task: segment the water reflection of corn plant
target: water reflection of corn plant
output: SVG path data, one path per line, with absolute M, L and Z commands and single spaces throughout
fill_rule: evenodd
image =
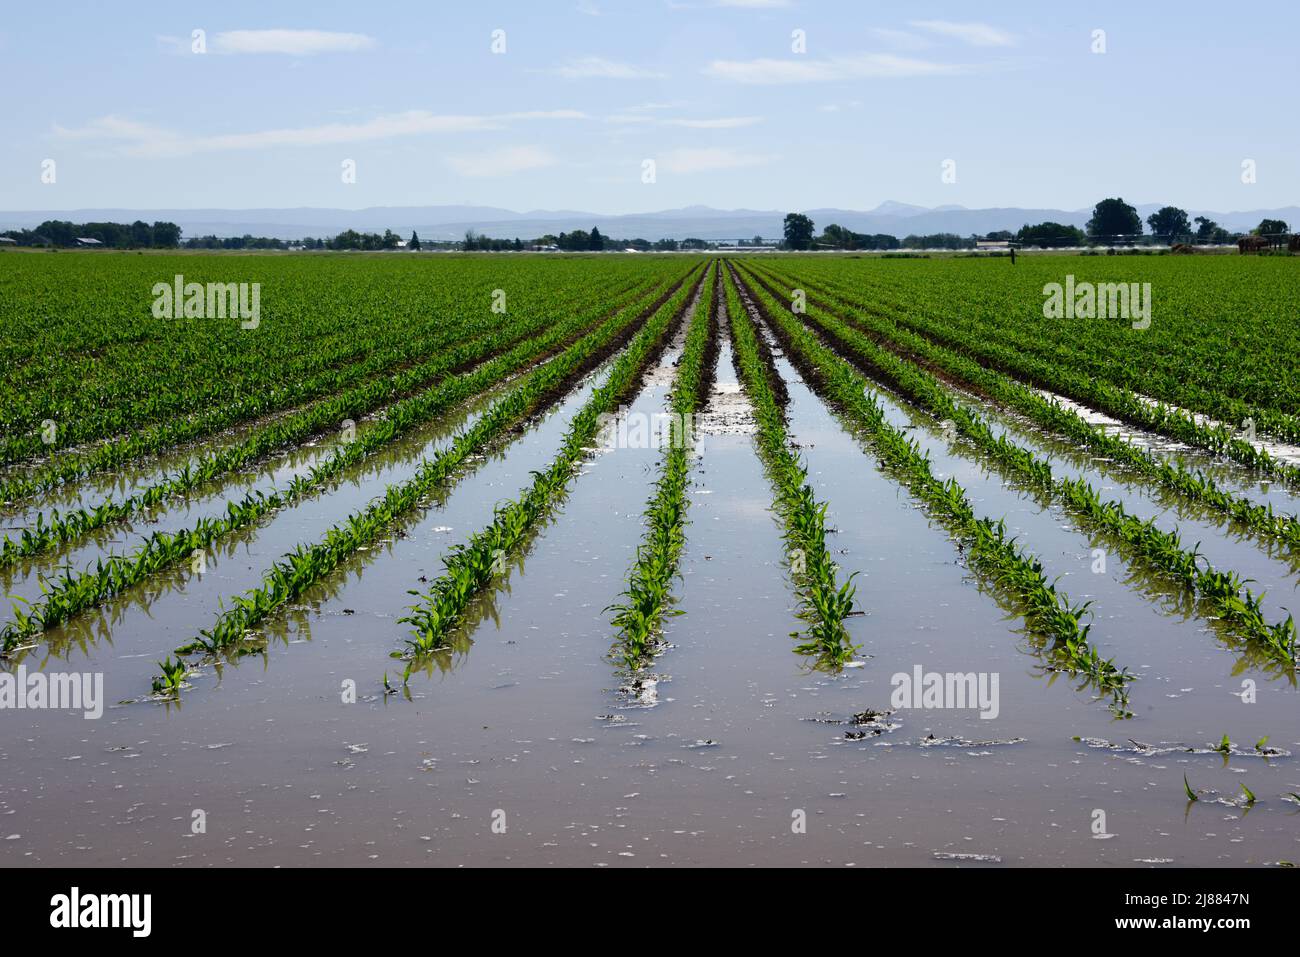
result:
M 471 600 L 499 575 L 501 558 L 517 550 L 539 520 L 553 510 L 599 432 L 602 423 L 601 416 L 613 410 L 639 380 L 694 289 L 685 285 L 658 308 L 617 359 L 604 384 L 595 391 L 572 421 L 555 459 L 546 470 L 533 473 L 534 482 L 518 500 L 497 506 L 492 524 L 472 535 L 467 543 L 453 547 L 444 559 L 445 571 L 422 595 L 413 591 L 420 599 L 400 621 L 414 626 L 404 650 L 393 652 L 391 656 L 407 660 L 406 681 L 425 657 L 445 647 Z
M 827 504 L 818 502 L 807 480 L 806 468 L 793 451 L 785 428 L 785 417 L 770 383 L 776 374 L 760 348 L 757 331 L 741 299 L 734 271 L 728 270 L 725 301 L 729 312 L 733 349 L 742 382 L 754 410 L 760 450 L 776 488 L 775 505 L 783 521 L 785 540 L 793 559 L 791 570 L 800 597 L 800 616 L 807 624 L 806 630 L 793 636 L 806 638 L 794 650 L 818 658 L 818 666 L 834 670 L 849 662 L 858 651 L 844 623 L 854 612 L 855 588 L 852 575 L 841 584 L 836 578 L 838 567 L 832 560 L 825 541 Z
M 664 454 L 660 478 L 645 511 L 647 533 L 639 547 L 621 599 L 604 610 L 615 613 L 611 622 L 618 630 L 614 651 L 629 671 L 635 671 L 651 658 L 661 643 L 664 619 L 683 613 L 672 608 L 672 582 L 676 578 L 680 554 L 684 547 L 690 455 L 683 433 L 672 440 Z M 672 388 L 671 409 L 683 422 L 696 412 L 709 370 L 704 367 L 711 337 L 715 334 L 718 272 L 716 265 L 709 272 L 690 323 Z

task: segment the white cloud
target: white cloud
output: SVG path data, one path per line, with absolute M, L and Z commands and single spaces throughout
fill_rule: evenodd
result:
M 886 28 L 873 28 L 871 32 L 879 39 L 898 49 L 916 51 L 933 47 L 933 41 L 927 38 L 906 31 Z
M 658 157 L 658 166 L 671 173 L 688 174 L 733 169 L 762 165 L 772 161 L 775 157 L 743 153 L 727 148 L 681 148 L 666 152 Z
M 684 118 L 663 120 L 662 125 L 699 129 L 732 129 L 750 126 L 762 122 L 763 117 L 751 116 L 728 117 L 701 119 L 688 119 Z
M 629 64 L 609 60 L 601 57 L 590 56 L 570 60 L 552 71 L 558 75 L 568 79 L 602 78 L 607 79 L 647 79 L 664 78 L 664 74 L 651 71 Z
M 1010 34 L 998 28 L 978 22 L 963 23 L 939 20 L 918 20 L 909 22 L 913 27 L 960 40 L 970 45 L 986 47 L 993 46 L 1011 46 L 1015 44 L 1015 38 Z
M 562 110 L 513 112 L 498 115 L 500 119 L 510 120 L 519 119 L 586 119 L 590 116 L 582 111 L 567 109 Z
M 749 116 L 706 118 L 662 118 L 642 113 L 617 113 L 605 117 L 605 122 L 623 125 L 638 125 L 669 126 L 696 129 L 733 129 L 751 126 L 763 122 L 763 117 Z
M 460 175 L 470 177 L 498 177 L 554 165 L 558 162 L 548 151 L 535 146 L 521 146 L 448 157 L 447 162 Z
M 963 72 L 966 68 L 960 65 L 936 62 L 890 54 L 870 53 L 822 59 L 773 59 L 763 58 L 745 61 L 718 60 L 709 64 L 705 72 L 716 77 L 742 83 L 766 85 L 850 80 L 947 75 Z
M 55 133 L 66 139 L 106 140 L 119 141 L 118 152 L 123 155 L 150 158 L 170 158 L 201 153 L 262 149 L 285 146 L 315 146 L 344 144 L 415 135 L 452 133 L 506 129 L 511 121 L 582 119 L 587 115 L 575 110 L 553 110 L 484 115 L 443 115 L 420 111 L 383 115 L 358 123 L 333 123 L 310 127 L 296 127 L 237 133 L 191 135 L 151 126 L 113 115 L 101 117 L 78 129 L 55 127 Z
M 271 29 L 267 30 L 240 30 L 219 32 L 212 37 L 208 44 L 209 52 L 227 55 L 252 54 L 282 54 L 294 56 L 308 56 L 326 53 L 357 52 L 373 49 L 379 45 L 374 38 L 364 34 L 310 30 Z M 190 52 L 192 40 L 188 37 L 159 36 L 158 40 L 178 52 Z

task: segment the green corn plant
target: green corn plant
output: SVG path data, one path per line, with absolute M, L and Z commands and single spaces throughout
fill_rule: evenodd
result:
M 1092 653 L 1087 628 L 1078 622 L 1088 605 L 1072 607 L 1066 597 L 1045 580 L 1040 562 L 1022 553 L 1006 535 L 1004 522 L 976 518 L 963 490 L 954 480 L 938 481 L 917 445 L 888 423 L 881 407 L 874 399 L 870 383 L 835 351 L 827 347 L 759 282 L 749 287 L 752 298 L 789 357 L 818 391 L 865 429 L 869 441 L 885 468 L 942 519 L 966 553 L 972 568 L 1006 591 L 1022 609 L 1027 623 L 1049 643 L 1056 666 L 1085 677 L 1100 693 L 1110 698 L 1110 707 L 1117 717 L 1129 717 L 1127 686 L 1134 676 L 1100 655 Z
M 431 653 L 446 647 L 471 600 L 497 578 L 498 557 L 514 554 L 528 537 L 536 523 L 554 511 L 601 426 L 601 416 L 616 408 L 658 353 L 671 329 L 684 314 L 686 304 L 703 277 L 665 301 L 619 357 L 603 385 L 597 389 L 574 417 L 551 466 L 534 474 L 534 481 L 519 499 L 497 506 L 492 524 L 470 536 L 468 542 L 451 549 L 444 559 L 445 570 L 399 621 L 414 626 L 403 650 L 391 652 L 391 657 L 407 661 L 404 683 Z
M 1150 404 L 1139 399 L 1130 388 L 1114 385 L 1090 368 L 1088 352 L 1055 348 L 1040 356 L 1041 322 L 1009 327 L 1005 322 L 979 323 L 980 329 L 966 329 L 964 323 L 938 317 L 944 306 L 929 303 L 924 288 L 912 287 L 903 307 L 884 307 L 876 301 L 870 309 L 889 323 L 891 335 L 912 335 L 960 353 L 1026 383 L 1045 386 L 1055 392 L 1098 409 L 1131 424 L 1232 459 L 1252 469 L 1293 485 L 1300 483 L 1300 468 L 1288 465 L 1254 445 L 1238 438 L 1227 427 L 1202 425 L 1191 414 L 1164 403 Z M 1233 422 L 1249 418 L 1291 441 L 1300 441 L 1300 418 L 1259 407 L 1252 408 L 1240 403 L 1216 403 L 1217 395 L 1197 389 L 1183 375 L 1169 381 L 1174 391 L 1187 393 L 1179 404 L 1207 408 Z M 1145 364 L 1133 383 L 1150 388 L 1150 367 Z
M 189 673 L 189 669 L 185 662 L 179 658 L 173 660 L 170 656 L 163 661 L 156 662 L 162 673 L 152 679 L 152 691 L 155 696 L 166 697 L 177 697 Z
M 660 478 L 645 512 L 647 532 L 628 577 L 622 600 L 607 607 L 604 612 L 615 612 L 610 624 L 618 629 L 614 652 L 629 672 L 639 669 L 653 654 L 660 643 L 664 619 L 681 613 L 670 608 L 672 588 L 685 538 L 687 504 L 686 487 L 691 464 L 684 434 L 673 438 L 663 456 Z M 716 332 L 718 296 L 718 270 L 715 264 L 709 271 L 686 337 L 671 393 L 670 407 L 683 423 L 694 415 L 708 386 L 710 347 Z
M 118 595 L 155 572 L 217 542 L 236 529 L 317 492 L 352 465 L 450 404 L 477 395 L 491 376 L 504 377 L 519 365 L 517 358 L 503 364 L 485 363 L 472 373 L 447 384 L 447 388 L 422 395 L 408 413 L 392 409 L 384 421 L 353 442 L 338 449 L 329 459 L 291 480 L 284 491 L 252 491 L 238 502 L 227 502 L 225 517 L 200 519 L 192 528 L 175 533 L 154 533 L 130 555 L 98 559 L 94 568 L 75 576 L 67 571 L 53 582 L 40 606 L 20 623 L 11 621 L 0 630 L 0 652 L 7 653 L 20 643 Z M 399 506 L 403 512 L 419 501 L 419 490 L 440 484 L 452 475 L 457 464 L 534 411 L 549 390 L 637 324 L 640 308 L 633 305 L 580 338 L 549 363 L 526 374 L 516 388 L 496 403 L 470 430 L 461 434 L 448 449 L 422 465 L 419 479 L 389 490 L 380 505 L 369 508 L 365 517 L 352 516 L 346 523 L 355 545 L 365 544 L 384 524 L 372 514 Z M 269 574 L 281 594 L 297 593 L 291 580 L 332 571 L 341 543 L 326 541 L 321 552 L 297 550 L 286 567 L 278 566 Z M 206 646 L 203 639 L 182 648 L 186 651 L 232 643 L 243 638 L 243 630 L 231 617 Z M 242 606 L 233 611 L 244 615 Z
M 1005 438 L 996 436 L 986 422 L 965 407 L 959 406 L 933 376 L 882 348 L 840 320 L 816 308 L 809 308 L 808 316 L 826 337 L 868 364 L 905 395 L 914 399 L 940 420 L 952 421 L 962 435 L 974 442 L 1001 472 L 1039 491 L 1046 500 L 1059 500 L 1075 517 L 1126 544 L 1133 555 L 1179 582 L 1189 593 L 1206 601 L 1247 641 L 1293 669 L 1296 629 L 1292 617 L 1273 626 L 1263 619 L 1259 600 L 1236 573 L 1216 571 L 1200 556 L 1199 547 L 1184 548 L 1177 532 L 1165 533 L 1156 527 L 1154 520 L 1144 522 L 1128 514 L 1119 502 L 1106 500 L 1084 480 L 1055 479 L 1048 464 Z M 771 292 L 757 283 L 760 295 Z
M 555 343 L 576 334 L 592 317 L 584 312 L 554 328 L 549 317 L 532 317 L 508 328 L 456 341 L 455 336 L 466 331 L 457 325 L 438 346 L 438 357 L 321 402 L 291 417 L 271 422 L 243 441 L 204 455 L 135 495 L 89 508 L 38 514 L 34 525 L 24 530 L 17 542 L 6 536 L 0 544 L 0 570 L 113 524 L 119 523 L 166 502 L 184 498 L 198 488 L 260 460 L 276 450 L 286 448 L 336 427 L 338 422 L 368 414 L 386 400 L 402 400 L 384 419 L 396 427 L 389 439 L 471 394 L 473 387 L 488 388 L 523 362 L 532 362 L 554 350 Z M 486 359 L 489 368 L 477 370 L 469 385 L 454 382 L 436 392 L 419 395 L 419 390 L 442 381 L 460 369 Z M 367 447 L 349 449 L 330 473 L 352 464 L 379 447 L 380 442 L 370 442 Z
M 791 569 L 800 600 L 800 617 L 808 624 L 805 632 L 792 636 L 805 638 L 793 649 L 798 653 L 817 657 L 819 667 L 835 670 L 849 662 L 858 651 L 844 623 L 854 612 L 855 589 L 852 576 L 842 584 L 836 580 L 836 564 L 831 560 L 825 541 L 826 503 L 819 503 L 807 479 L 807 470 L 794 452 L 787 436 L 783 412 L 771 382 L 778 381 L 769 357 L 764 354 L 752 319 L 742 301 L 734 268 L 728 267 L 724 306 L 729 314 L 733 348 L 744 388 L 754 410 L 760 450 L 775 485 L 777 509 L 783 519 L 789 554 L 800 556 L 801 569 Z

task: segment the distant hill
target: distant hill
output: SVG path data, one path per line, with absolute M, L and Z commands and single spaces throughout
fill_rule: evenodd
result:
M 597 226 L 603 233 L 617 238 L 726 240 L 759 236 L 772 240 L 780 237 L 785 210 L 722 209 L 700 206 L 634 214 L 607 215 L 567 210 L 534 210 L 523 213 L 490 206 L 449 205 L 414 207 L 372 207 L 356 210 L 307 207 L 276 209 L 88 209 L 0 212 L 0 229 L 29 228 L 49 219 L 126 222 L 163 220 L 179 224 L 186 238 L 200 235 L 235 236 L 248 234 L 286 239 L 333 235 L 347 228 L 370 232 L 391 229 L 405 236 L 416 229 L 423 239 L 460 239 L 469 228 L 496 238 L 530 238 Z M 1023 224 L 1053 221 L 1084 227 L 1092 209 L 965 208 L 958 206 L 925 207 L 889 201 L 867 211 L 826 208 L 804 210 L 821 229 L 832 222 L 861 233 L 924 234 L 947 232 L 965 236 L 999 230 L 1018 230 Z M 1229 212 L 1187 210 L 1191 218 L 1203 214 L 1231 231 L 1248 231 L 1265 218 L 1281 219 L 1300 229 L 1300 205 L 1282 208 Z M 1164 204 L 1153 203 L 1136 206 L 1143 219 Z

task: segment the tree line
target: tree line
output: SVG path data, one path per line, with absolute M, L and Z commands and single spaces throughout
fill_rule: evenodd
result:
M 23 246 L 74 247 L 80 239 L 93 239 L 106 248 L 266 249 L 354 250 L 371 251 L 434 248 L 497 252 L 537 249 L 577 252 L 620 251 L 665 252 L 708 249 L 718 245 L 698 238 L 649 240 L 610 238 L 596 228 L 544 235 L 530 241 L 492 238 L 468 229 L 462 241 L 421 242 L 415 231 L 405 244 L 390 228 L 380 234 L 348 229 L 332 237 L 293 240 L 247 235 L 236 237 L 200 236 L 181 241 L 181 227 L 169 222 L 89 223 L 49 220 L 32 229 L 10 230 L 0 234 Z M 791 250 L 830 249 L 841 250 L 974 249 L 981 240 L 1044 248 L 1145 243 L 1232 244 L 1244 237 L 1201 215 L 1191 219 L 1185 210 L 1167 205 L 1146 218 L 1147 235 L 1137 209 L 1120 198 L 1108 198 L 1097 203 L 1084 229 L 1052 221 L 1025 225 L 1015 232 L 1005 230 L 964 237 L 953 233 L 911 234 L 901 238 L 888 234 L 859 233 L 832 222 L 818 237 L 813 221 L 804 214 L 790 213 L 785 216 L 780 248 Z M 1286 245 L 1289 227 L 1285 221 L 1266 218 L 1250 234 L 1277 246 Z M 740 245 L 766 246 L 760 236 L 740 241 Z
M 1190 220 L 1187 211 L 1167 205 L 1146 218 L 1151 234 L 1144 234 L 1142 220 L 1136 209 L 1121 198 L 1107 198 L 1098 203 L 1084 229 L 1050 221 L 1033 225 L 1025 224 L 1016 233 L 1006 230 L 964 237 L 952 233 L 912 234 L 900 239 L 892 235 L 858 233 L 836 224 L 827 225 L 820 236 L 816 235 L 814 222 L 804 214 L 790 212 L 784 219 L 782 248 L 794 250 L 827 249 L 849 250 L 938 249 L 974 249 L 980 241 L 998 241 L 1045 248 L 1144 243 L 1233 244 L 1243 237 L 1243 233 L 1231 232 L 1203 215 Z M 1264 218 L 1250 235 L 1269 238 L 1276 244 L 1284 242 L 1290 228 L 1285 221 Z
M 705 249 L 710 248 L 710 243 L 694 237 L 681 240 L 663 239 L 652 242 L 641 238 L 619 239 L 609 237 L 601 233 L 598 227 L 593 227 L 591 231 L 579 230 L 545 235 L 526 242 L 517 237 L 513 240 L 492 238 L 478 233 L 472 229 L 466 231 L 464 239 L 460 244 L 461 251 L 521 251 L 531 249 L 553 249 L 566 252 L 588 252 L 634 250 L 642 252 Z
M 129 224 L 105 222 L 74 223 L 69 221 L 47 220 L 33 229 L 23 229 L 0 232 L 0 236 L 12 239 L 20 246 L 76 247 L 78 239 L 93 239 L 108 248 L 175 248 L 180 244 L 181 230 L 175 223 L 160 221 L 149 224 L 139 220 Z

